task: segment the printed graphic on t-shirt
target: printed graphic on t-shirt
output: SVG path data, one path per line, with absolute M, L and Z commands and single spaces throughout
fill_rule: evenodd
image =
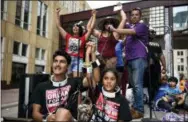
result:
M 67 98 L 68 100 L 68 95 L 71 88 L 71 87 L 72 86 L 68 85 L 64 87 L 63 87 L 50 90 L 47 90 L 46 93 L 46 107 L 49 113 L 50 113 L 54 112 L 59 105 L 66 104 Z
M 75 38 L 71 38 L 70 36 L 68 43 L 68 53 L 70 54 L 74 53 L 72 54 L 78 54 L 79 47 L 78 46 L 79 39 Z M 81 40 L 79 45 L 81 46 Z
M 120 105 L 120 104 L 107 100 L 105 100 L 102 94 L 103 93 L 101 93 L 96 103 L 97 112 L 93 115 L 92 120 L 97 121 L 117 121 L 118 117 L 118 112 Z M 105 120 L 102 120 L 103 119 Z

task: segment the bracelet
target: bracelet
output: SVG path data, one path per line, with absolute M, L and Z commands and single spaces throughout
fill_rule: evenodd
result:
M 93 62 L 92 63 L 92 67 L 95 68 L 100 66 L 101 64 L 99 60 L 97 59 Z

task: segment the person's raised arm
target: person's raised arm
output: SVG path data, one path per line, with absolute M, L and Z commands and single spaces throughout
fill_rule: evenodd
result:
M 96 15 L 97 11 L 96 10 L 92 10 L 92 15 L 87 25 L 87 32 L 85 36 L 85 37 L 87 41 L 92 32 L 93 31 L 96 20 Z
M 94 42 L 92 42 L 92 50 L 91 54 L 92 62 L 96 64 L 95 65 L 96 67 L 93 66 L 93 80 L 96 85 L 100 80 L 100 69 L 98 65 L 100 65 L 100 63 L 98 59 L 97 61 L 96 54 L 96 43 Z
M 65 39 L 66 37 L 67 32 L 65 31 L 61 25 L 60 21 L 60 17 L 59 13 L 61 9 L 59 8 L 57 8 L 56 11 L 56 15 L 55 19 L 56 21 L 56 25 L 62 37 Z
M 98 38 L 100 37 L 101 32 L 93 27 L 95 27 L 96 20 L 96 12 L 97 14 L 96 10 L 92 10 L 92 16 L 93 15 L 93 13 L 95 13 L 95 16 L 93 16 L 91 17 L 89 21 L 88 20 L 87 29 L 88 30 L 91 28 L 93 28 L 91 32 L 92 34 L 93 35 Z
M 91 17 L 90 18 L 87 24 L 86 29 L 89 30 L 87 29 L 91 28 L 91 24 L 93 20 L 93 16 Z
M 95 55 L 96 49 L 96 43 L 92 42 L 88 42 L 86 45 L 87 48 L 86 53 L 85 61 L 85 65 L 87 72 L 87 73 L 84 83 L 85 85 L 83 86 L 88 86 L 92 87 L 95 86 L 100 79 L 100 70 L 99 68 L 100 62 L 96 60 L 96 53 Z M 90 56 L 91 54 L 91 58 L 92 58 L 90 62 Z M 88 70 L 87 68 L 92 68 Z
M 127 18 L 127 17 L 124 11 L 121 9 L 120 11 L 121 21 L 117 29 L 123 29 L 125 25 Z M 120 36 L 119 33 L 115 32 L 113 32 L 113 34 L 116 40 L 119 40 Z
M 109 25 L 109 27 L 112 32 L 116 32 L 120 34 L 131 35 L 136 35 L 136 31 L 133 29 L 117 29 L 115 28 L 111 25 Z
M 83 65 L 86 70 L 86 76 L 83 80 L 83 86 L 85 87 L 89 87 L 91 84 L 91 72 L 92 74 L 91 70 L 92 71 L 91 67 L 92 69 L 90 59 L 91 49 L 90 42 L 89 42 L 87 43 L 86 44 L 86 50 L 85 61 Z

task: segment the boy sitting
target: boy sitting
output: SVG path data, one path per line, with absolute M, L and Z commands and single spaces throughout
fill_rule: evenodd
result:
M 167 110 L 168 112 L 172 111 L 177 113 L 178 112 L 175 108 L 175 106 L 178 102 L 180 105 L 181 98 L 181 94 L 180 96 L 181 91 L 179 89 L 176 85 L 177 85 L 178 79 L 175 77 L 171 77 L 168 79 L 168 83 L 165 81 L 164 80 L 158 91 L 154 99 L 156 107 L 160 109 L 160 108 L 163 109 Z

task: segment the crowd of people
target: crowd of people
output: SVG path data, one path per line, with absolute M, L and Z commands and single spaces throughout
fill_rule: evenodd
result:
M 183 99 L 185 95 L 180 93 L 187 90 L 184 88 L 179 89 L 176 84 L 179 81 L 174 77 L 167 79 L 166 72 L 166 66 L 165 59 L 160 46 L 158 43 L 151 41 L 154 39 L 155 31 L 150 31 L 146 23 L 140 22 L 142 14 L 141 10 L 137 8 L 131 10 L 130 23 L 129 23 L 126 15 L 123 9 L 119 10 L 119 14 L 121 17 L 121 21 L 113 17 L 107 17 L 101 20 L 98 25 L 99 30 L 95 29 L 95 26 L 97 14 L 97 10 L 92 10 L 91 15 L 86 27 L 86 31 L 79 23 L 74 24 L 72 28 L 72 35 L 65 31 L 60 22 L 60 16 L 59 14 L 60 10 L 59 7 L 56 11 L 56 24 L 61 36 L 65 39 L 66 49 L 64 50 L 58 50 L 53 54 L 52 74 L 48 82 L 44 82 L 39 84 L 32 95 L 33 111 L 32 117 L 36 121 L 76 121 L 74 120 L 83 121 L 130 121 L 133 119 L 144 118 L 144 111 L 143 88 L 145 86 L 150 87 L 151 92 L 150 95 L 151 99 L 155 102 L 157 107 L 166 109 L 169 111 L 175 111 L 174 106 L 182 104 Z M 129 85 L 133 90 L 134 101 L 131 107 L 129 102 L 121 92 L 122 88 L 121 83 L 122 74 L 125 70 L 129 72 L 127 78 Z M 97 43 L 89 40 L 90 35 L 94 36 L 98 39 Z M 79 99 L 79 93 L 83 92 L 86 91 L 86 95 L 81 99 Z M 152 81 L 152 85 L 148 83 Z

